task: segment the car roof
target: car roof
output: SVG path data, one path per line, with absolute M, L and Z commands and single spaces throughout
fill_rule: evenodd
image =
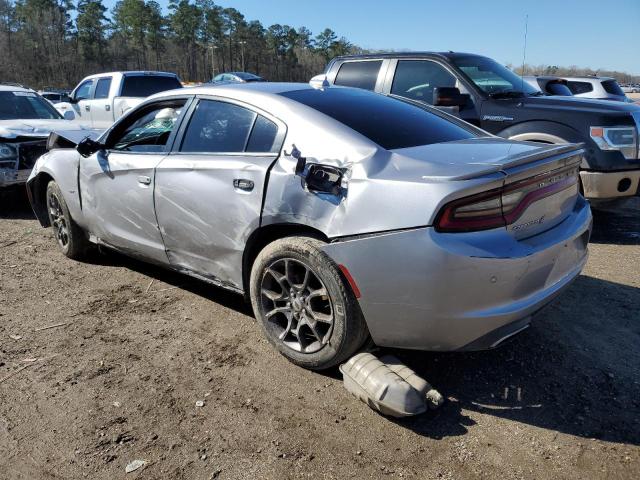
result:
M 126 75 L 154 75 L 165 76 L 178 77 L 175 73 L 159 71 L 115 71 L 111 72 L 103 72 L 96 74 L 90 75 L 85 77 L 85 79 L 91 79 L 108 76 L 119 75 L 119 74 Z
M 331 61 L 342 60 L 365 59 L 394 58 L 417 57 L 439 57 L 445 59 L 453 59 L 461 57 L 476 57 L 487 58 L 481 55 L 470 53 L 449 51 L 445 52 L 425 51 L 410 51 L 408 52 L 383 52 L 367 54 L 345 55 L 336 57 Z
M 567 80 L 576 81 L 585 81 L 600 82 L 606 80 L 616 80 L 612 77 L 605 77 L 583 76 L 563 76 L 559 78 L 562 78 Z
M 0 82 L 0 91 L 7 91 L 28 92 L 32 92 L 32 90 L 28 88 L 22 87 L 16 85 L 6 84 L 1 84 Z
M 187 90 L 181 89 L 177 89 L 160 92 L 149 98 L 158 98 L 167 97 L 179 94 L 198 95 L 214 95 L 227 96 L 231 98 L 235 98 L 242 96 L 242 92 L 249 92 L 257 96 L 280 98 L 284 98 L 277 94 L 290 91 L 314 88 L 307 83 L 279 82 L 236 83 L 230 82 L 231 83 L 211 84 L 204 84 L 200 86 L 191 87 Z M 330 87 L 334 89 L 340 87 Z

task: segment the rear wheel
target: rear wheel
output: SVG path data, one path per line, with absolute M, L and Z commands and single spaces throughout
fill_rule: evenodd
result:
M 90 244 L 84 232 L 72 219 L 61 191 L 58 185 L 55 181 L 50 181 L 47 187 L 46 198 L 47 210 L 51 226 L 58 244 L 63 254 L 72 259 L 79 259 L 85 256 L 90 246 Z
M 266 247 L 256 258 L 251 272 L 250 289 L 253 310 L 271 344 L 282 354 L 297 365 L 314 370 L 326 369 L 345 361 L 361 347 L 368 337 L 368 331 L 355 296 L 344 282 L 338 267 L 321 249 L 323 243 L 315 239 L 303 237 L 289 237 L 275 241 Z

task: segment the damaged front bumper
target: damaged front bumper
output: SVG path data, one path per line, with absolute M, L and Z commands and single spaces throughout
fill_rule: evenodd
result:
M 26 184 L 35 163 L 40 156 L 46 152 L 46 139 L 38 139 L 29 141 L 12 143 L 0 142 L 0 188 Z
M 374 343 L 383 346 L 438 351 L 471 350 L 490 348 L 526 327 L 532 315 L 552 300 L 579 275 L 587 259 L 587 244 L 591 233 L 592 219 L 588 204 L 581 196 L 572 213 L 561 223 L 550 230 L 523 240 L 517 240 L 498 229 L 471 233 L 439 233 L 430 227 L 374 235 L 330 243 L 323 249 L 335 262 L 347 268 L 361 293 L 359 302 Z

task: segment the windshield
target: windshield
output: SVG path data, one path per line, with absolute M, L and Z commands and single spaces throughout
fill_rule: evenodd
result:
M 487 94 L 496 96 L 506 93 L 519 93 L 525 95 L 540 95 L 539 91 L 513 72 L 502 65 L 486 57 L 472 56 L 456 57 L 452 59 L 454 64 L 479 88 Z
M 63 117 L 55 110 L 51 104 L 33 92 L 25 91 L 0 91 L 0 120 L 27 119 L 59 119 Z

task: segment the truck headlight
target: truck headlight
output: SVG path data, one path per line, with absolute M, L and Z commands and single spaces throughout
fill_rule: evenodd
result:
M 17 157 L 17 149 L 15 145 L 11 144 L 4 143 L 0 143 L 0 160 L 15 160 Z
M 616 150 L 621 152 L 626 159 L 634 159 L 638 157 L 638 133 L 635 127 L 631 126 L 617 127 L 596 127 L 592 126 L 590 129 L 590 136 L 601 150 Z

